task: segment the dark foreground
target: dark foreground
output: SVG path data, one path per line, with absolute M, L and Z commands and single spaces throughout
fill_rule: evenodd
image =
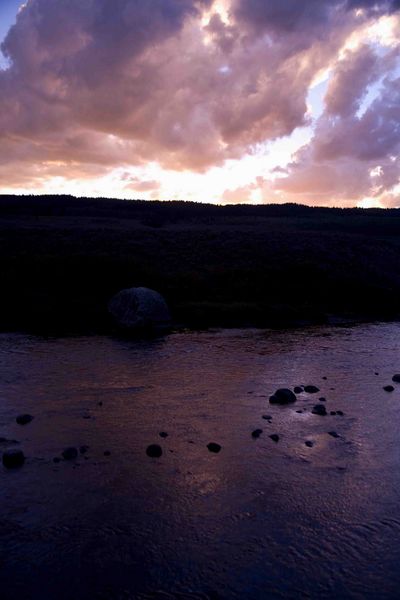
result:
M 170 305 L 176 324 L 193 327 L 222 326 L 288 326 L 312 323 L 333 323 L 336 319 L 353 321 L 398 319 L 400 315 L 400 211 L 314 209 L 301 206 L 236 206 L 222 207 L 185 203 L 160 203 L 42 197 L 32 198 L 0 197 L 0 267 L 2 286 L 0 298 L 0 330 L 61 333 L 107 333 L 113 329 L 106 309 L 109 298 L 122 288 L 140 286 L 154 288 L 163 294 Z
M 321 328 L 281 332 L 243 330 L 177 334 L 158 341 L 123 341 L 105 337 L 49 339 L 4 334 L 0 336 L 0 426 L 3 445 L 22 448 L 28 458 L 23 468 L 13 471 L 0 468 L 0 593 L 2 600 L 247 600 L 314 598 L 397 599 L 400 582 L 400 506 L 400 383 L 392 393 L 382 390 L 400 370 L 400 325 L 382 324 L 343 329 Z M 317 394 L 299 393 L 297 403 L 284 407 L 268 404 L 268 396 L 279 387 L 313 383 L 321 389 Z M 65 446 L 89 446 L 78 459 L 56 462 Z M 312 408 L 321 396 L 326 398 L 327 417 L 312 414 Z M 159 459 L 146 457 L 146 446 L 160 443 L 164 452 Z M 18 413 L 31 413 L 35 419 L 24 427 L 15 423 Z M 211 441 L 223 446 L 219 454 L 211 454 L 206 447 Z M 257 440 L 250 434 L 259 427 L 263 431 Z M 278 443 L 269 436 L 279 434 Z

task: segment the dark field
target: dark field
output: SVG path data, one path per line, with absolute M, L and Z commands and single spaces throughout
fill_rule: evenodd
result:
M 22 197 L 1 196 L 0 201 L 0 228 L 2 293 L 0 299 L 0 327 L 2 331 L 21 330 L 36 332 L 73 333 L 109 332 L 112 328 L 107 311 L 107 302 L 113 294 L 124 287 L 143 286 L 156 289 L 166 297 L 177 326 L 201 327 L 214 326 L 296 326 L 311 323 L 397 319 L 400 314 L 400 214 L 399 210 L 323 209 L 293 205 L 273 206 L 216 206 L 177 202 L 122 201 L 101 199 L 77 199 L 69 197 Z

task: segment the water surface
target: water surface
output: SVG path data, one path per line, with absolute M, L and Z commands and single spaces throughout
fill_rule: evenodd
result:
M 321 328 L 282 332 L 238 330 L 175 334 L 158 341 L 131 341 L 100 337 L 49 339 L 4 334 L 0 336 L 0 437 L 8 439 L 0 447 L 21 447 L 28 458 L 24 467 L 14 472 L 0 468 L 0 587 L 3 600 L 159 599 L 262 600 L 270 598 L 398 598 L 400 581 L 400 385 L 390 394 L 382 389 L 400 369 L 400 324 L 374 324 L 345 329 Z M 276 387 L 317 384 L 320 394 L 299 394 L 297 403 L 287 408 L 269 405 L 268 398 Z M 75 462 L 52 462 L 66 446 L 77 446 L 89 445 L 88 453 Z M 310 412 L 320 396 L 326 397 L 327 412 L 341 410 L 345 415 L 320 417 Z M 150 443 L 161 443 L 164 455 L 159 459 L 149 459 L 144 452 Z M 19 413 L 32 413 L 35 421 L 23 428 L 14 422 Z M 222 451 L 214 456 L 205 448 L 210 441 L 222 444 Z M 251 432 L 258 427 L 264 430 L 259 440 L 252 439 Z M 268 436 L 276 433 L 281 437 L 277 444 Z M 159 438 L 160 431 L 169 433 L 166 439 Z M 270 423 L 261 416 L 271 415 Z

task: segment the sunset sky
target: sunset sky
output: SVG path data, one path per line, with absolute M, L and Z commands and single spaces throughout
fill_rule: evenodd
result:
M 400 206 L 400 0 L 53 0 L 0 0 L 0 139 L 0 193 L 69 193 L 79 196 L 101 196 L 154 199 L 177 199 L 229 203 L 294 202 L 334 206 Z

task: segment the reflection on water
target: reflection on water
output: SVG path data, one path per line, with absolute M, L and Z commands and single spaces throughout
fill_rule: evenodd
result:
M 291 332 L 231 331 L 174 334 L 162 340 L 133 342 L 98 337 L 48 340 L 16 335 L 0 335 L 0 438 L 19 441 L 28 459 L 23 469 L 13 472 L 0 470 L 0 576 L 1 598 L 33 599 L 152 598 L 254 599 L 279 598 L 398 598 L 400 546 L 400 384 L 391 395 L 382 389 L 400 369 L 400 324 L 383 324 L 344 329 L 325 328 Z M 269 395 L 278 387 L 317 384 L 320 394 L 300 394 L 296 404 L 284 408 L 267 403 Z M 88 445 L 90 450 L 76 462 L 53 463 L 64 447 Z M 144 449 L 153 442 L 164 447 L 161 459 L 148 459 Z M 328 416 L 311 415 L 311 408 L 324 395 Z M 35 420 L 23 428 L 14 422 L 19 413 L 33 413 Z M 220 454 L 210 454 L 205 446 L 212 441 L 223 445 Z M 257 440 L 252 439 L 251 431 L 261 427 L 264 434 Z M 279 443 L 272 442 L 270 434 L 279 433 Z M 159 438 L 160 431 L 169 432 L 166 439 Z M 340 409 L 344 416 L 328 415 Z M 270 422 L 261 418 L 266 414 L 273 416 Z

